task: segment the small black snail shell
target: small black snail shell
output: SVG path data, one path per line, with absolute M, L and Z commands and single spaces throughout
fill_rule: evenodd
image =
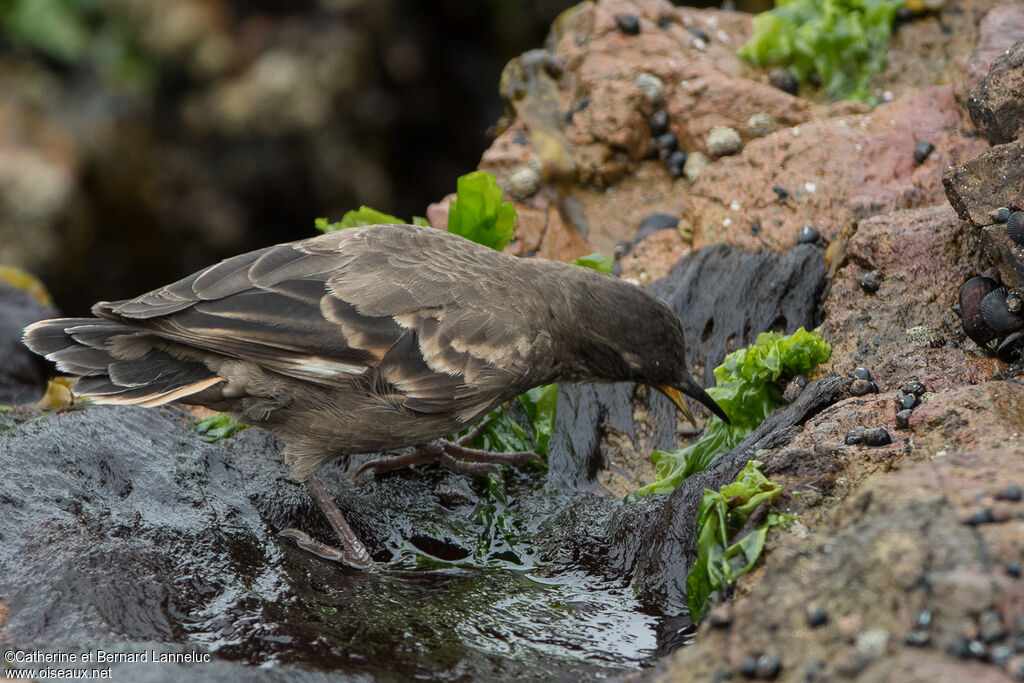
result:
M 1009 308 L 1006 300 L 1008 290 L 1004 287 L 999 287 L 985 296 L 981 303 L 981 314 L 984 321 L 989 327 L 1000 335 L 1006 335 L 1021 330 L 1024 326 L 1024 314 L 1012 312 Z
M 1006 226 L 1007 234 L 1014 243 L 1019 246 L 1024 247 L 1024 211 L 1015 211 L 1010 214 L 1006 222 Z
M 975 277 L 966 281 L 962 286 L 959 293 L 959 305 L 962 322 L 965 333 L 975 342 L 981 346 L 985 346 L 1000 334 L 986 324 L 981 313 L 981 306 L 983 299 L 1000 285 L 994 280 L 987 277 Z

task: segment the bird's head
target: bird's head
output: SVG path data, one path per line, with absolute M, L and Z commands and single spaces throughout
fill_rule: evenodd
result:
M 683 329 L 678 315 L 668 305 L 639 287 L 606 275 L 588 273 L 577 282 L 569 284 L 564 288 L 566 306 L 562 310 L 562 335 L 571 351 L 562 375 L 576 380 L 632 381 L 654 387 L 670 398 L 690 422 L 695 422 L 682 394 L 695 398 L 728 424 L 728 419 L 724 412 L 691 376 L 685 360 L 686 353 Z

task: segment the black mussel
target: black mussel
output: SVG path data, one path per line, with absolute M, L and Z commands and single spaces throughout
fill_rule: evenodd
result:
M 1016 245 L 1024 247 L 1024 211 L 1015 211 L 1010 213 L 1006 221 L 1006 227 L 1007 233 L 1010 238 Z
M 1016 332 L 1006 337 L 999 346 L 996 351 L 996 355 L 1005 362 L 1010 363 L 1016 362 L 1024 358 L 1024 332 Z
M 985 323 L 981 313 L 981 304 L 985 297 L 999 287 L 996 281 L 987 277 L 975 277 L 966 281 L 962 286 L 959 293 L 959 311 L 965 333 L 975 342 L 983 347 L 1000 335 Z
M 1007 298 L 1008 290 L 1004 287 L 999 287 L 985 296 L 981 303 L 981 314 L 985 324 L 1001 336 L 1013 333 L 1024 328 L 1024 316 L 1019 312 L 1012 312 L 1007 305 Z

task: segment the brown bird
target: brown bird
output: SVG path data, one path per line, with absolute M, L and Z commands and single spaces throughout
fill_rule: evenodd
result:
M 687 372 L 681 323 L 673 310 L 641 288 L 586 268 L 542 259 L 523 259 L 503 254 L 441 230 L 403 225 L 381 225 L 349 229 L 258 250 L 227 259 L 177 282 L 129 300 L 95 303 L 92 318 L 45 319 L 26 328 L 24 339 L 29 348 L 55 362 L 59 370 L 79 377 L 73 391 L 101 403 L 153 406 L 175 401 L 231 412 L 242 421 L 267 428 L 279 436 L 291 475 L 304 483 L 342 541 L 343 549 L 328 546 L 293 528 L 280 532 L 318 555 L 359 568 L 371 568 L 374 563 L 314 473 L 333 458 L 415 446 L 410 454 L 377 459 L 368 465 L 378 473 L 406 465 L 437 461 L 456 471 L 479 473 L 495 469 L 497 462 L 521 463 L 538 457 L 531 453 L 496 454 L 465 447 L 471 436 L 454 443 L 442 438 L 465 428 L 502 403 L 532 387 L 556 381 L 633 381 L 659 388 L 693 421 L 680 391 L 696 399 L 724 420 L 725 414 Z

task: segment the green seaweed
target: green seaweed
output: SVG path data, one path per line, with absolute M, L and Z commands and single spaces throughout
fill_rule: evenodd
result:
M 531 389 L 516 397 L 527 417 L 533 436 L 532 440 L 525 431 L 510 415 L 508 407 L 504 405 L 493 410 L 482 420 L 488 424 L 480 435 L 469 444 L 474 447 L 495 452 L 531 451 L 540 455 L 545 455 L 554 427 L 557 408 L 557 384 L 548 384 Z
M 598 253 L 594 253 L 574 259 L 571 264 L 580 266 L 587 267 L 600 272 L 606 273 L 610 273 L 614 265 L 614 258 L 611 256 L 604 256 Z
M 743 58 L 758 66 L 775 65 L 784 66 L 803 82 L 815 74 L 829 96 L 838 99 L 868 99 L 867 87 L 872 75 L 881 71 L 886 60 L 886 47 L 895 17 L 905 0 L 777 0 L 775 8 L 757 15 L 753 21 L 755 34 L 737 53 Z
M 670 493 L 687 477 L 703 470 L 718 457 L 737 445 L 777 407 L 782 404 L 782 384 L 787 378 L 808 373 L 815 365 L 829 360 L 831 349 L 822 337 L 801 327 L 791 335 L 768 332 L 759 335 L 754 345 L 729 354 L 714 371 L 717 386 L 707 389 L 708 393 L 729 417 L 731 424 L 727 425 L 714 415 L 709 418 L 704 434 L 698 441 L 686 447 L 670 451 L 654 451 L 651 456 L 656 472 L 655 481 L 629 495 L 630 500 L 653 493 Z
M 448 231 L 500 251 L 512 239 L 517 213 L 512 202 L 503 202 L 503 193 L 492 174 L 482 171 L 475 171 L 457 178 L 457 198 L 450 202 L 448 221 Z
M 212 443 L 229 437 L 237 431 L 246 427 L 247 425 L 237 422 L 229 413 L 219 412 L 198 421 L 194 425 L 195 430 L 202 440 Z
M 737 578 L 750 571 L 762 553 L 768 530 L 775 526 L 784 527 L 796 519 L 796 515 L 784 514 L 770 509 L 761 523 L 738 539 L 731 540 L 742 529 L 755 509 L 774 502 L 781 492 L 781 486 L 767 479 L 759 469 L 761 462 L 749 461 L 733 483 L 722 486 L 717 492 L 705 488 L 698 511 L 698 554 L 697 559 L 687 579 L 687 599 L 692 619 L 696 622 L 702 617 L 714 593 L 735 582 Z

